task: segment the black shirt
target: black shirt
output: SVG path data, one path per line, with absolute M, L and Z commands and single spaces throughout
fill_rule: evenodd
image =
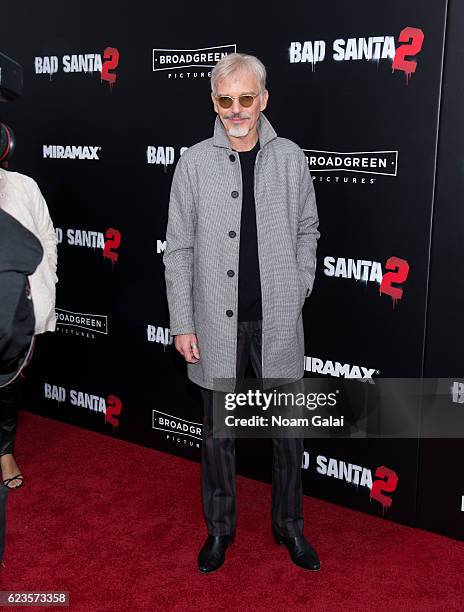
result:
M 254 168 L 257 153 L 260 147 L 259 139 L 252 150 L 239 153 L 242 176 L 242 188 L 243 194 L 241 216 L 238 289 L 238 321 L 252 321 L 262 319 L 261 287 L 259 265 L 257 239 L 256 212 L 254 193 Z

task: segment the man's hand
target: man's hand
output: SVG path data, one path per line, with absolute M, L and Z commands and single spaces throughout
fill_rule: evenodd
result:
M 174 341 L 175 347 L 185 359 L 189 363 L 196 363 L 200 358 L 200 356 L 196 334 L 179 334 L 174 337 Z M 194 345 L 193 349 L 191 345 Z

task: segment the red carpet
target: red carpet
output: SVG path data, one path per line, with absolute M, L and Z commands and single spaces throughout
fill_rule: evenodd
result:
M 236 543 L 229 549 L 225 565 L 216 574 L 200 575 L 196 568 L 196 555 L 205 535 L 200 503 L 198 464 L 26 413 L 21 413 L 16 456 L 25 475 L 25 487 L 9 494 L 7 510 L 7 540 L 4 569 L 0 570 L 1 590 L 69 590 L 72 610 L 92 611 L 143 610 L 272 610 L 351 611 L 462 610 L 464 589 L 464 544 L 436 535 L 398 525 L 307 497 L 304 510 L 307 535 L 318 551 L 323 565 L 319 573 L 306 572 L 291 564 L 287 550 L 272 543 L 269 521 L 270 486 L 238 477 L 238 523 Z

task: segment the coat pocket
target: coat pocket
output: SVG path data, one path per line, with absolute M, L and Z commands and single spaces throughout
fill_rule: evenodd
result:
M 302 308 L 304 305 L 306 299 L 306 295 L 308 288 L 304 279 L 300 271 L 298 271 L 299 290 L 300 294 L 300 307 Z

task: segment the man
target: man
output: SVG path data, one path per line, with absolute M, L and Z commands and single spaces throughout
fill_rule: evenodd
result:
M 213 393 L 232 391 L 243 377 L 250 357 L 257 378 L 293 381 L 303 378 L 304 346 L 302 308 L 313 287 L 316 265 L 316 245 L 320 235 L 314 189 L 304 153 L 294 142 L 278 136 L 264 114 L 269 95 L 266 86 L 266 70 L 259 58 L 234 52 L 221 59 L 214 67 L 211 77 L 212 101 L 217 114 L 213 136 L 190 147 L 178 161 L 172 183 L 164 259 L 171 332 L 176 348 L 186 360 L 188 377 L 202 388 L 204 403 L 202 458 L 202 493 L 208 536 L 199 554 L 198 563 L 201 572 L 214 571 L 222 565 L 227 547 L 233 540 L 236 525 L 234 441 L 230 439 L 213 437 L 212 419 Z M 272 526 L 275 540 L 286 545 L 293 561 L 305 569 L 318 570 L 321 562 L 303 534 L 301 470 L 303 439 L 273 439 L 273 469 Z

